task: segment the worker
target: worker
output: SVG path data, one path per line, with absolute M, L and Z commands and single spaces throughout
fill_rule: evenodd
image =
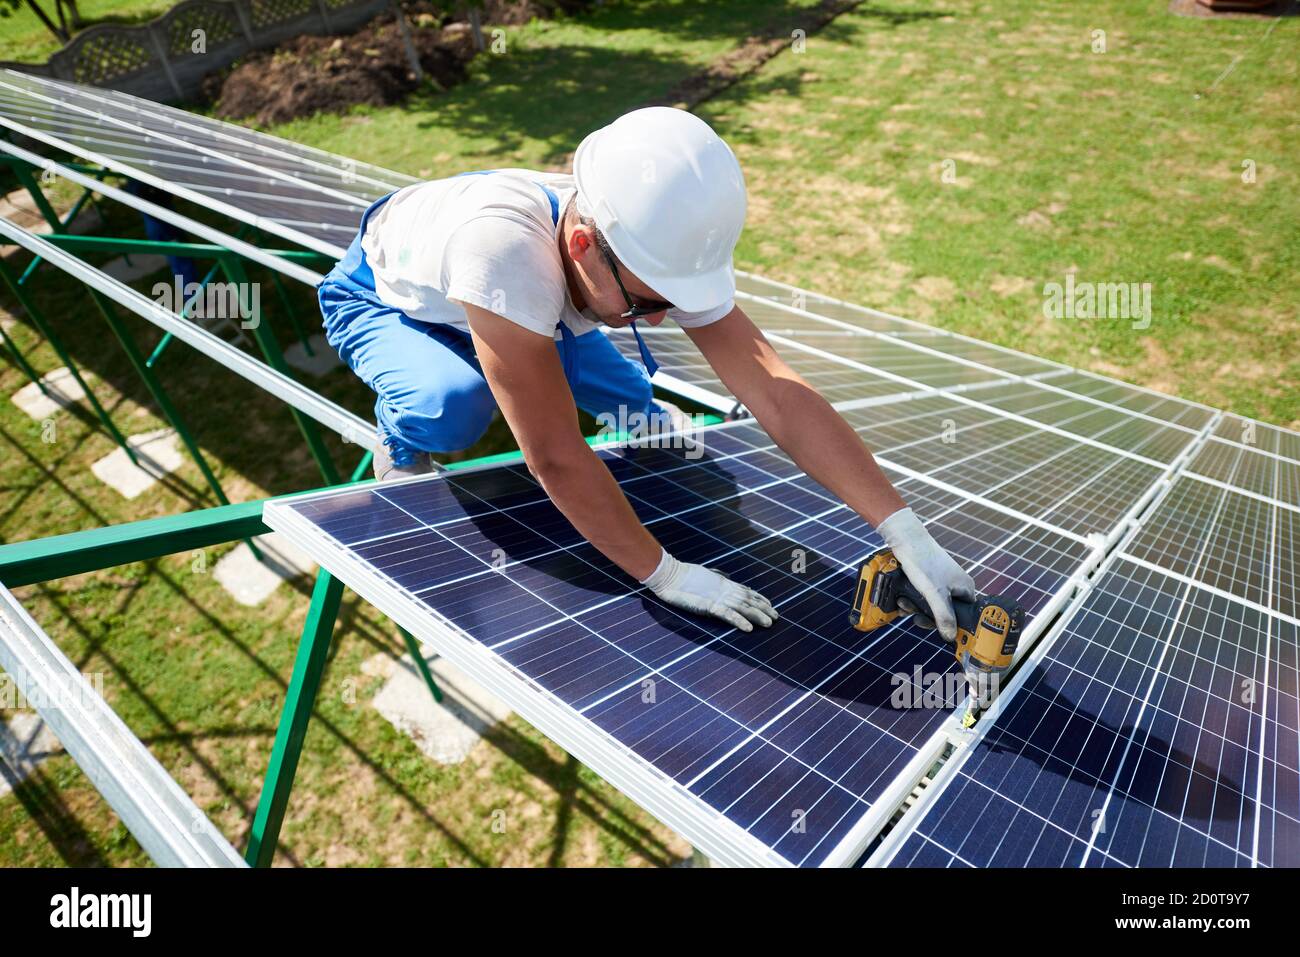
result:
M 878 530 L 934 613 L 939 632 L 955 638 L 951 597 L 975 598 L 974 582 L 938 544 L 892 486 L 860 438 L 829 403 L 783 361 L 734 299 L 733 250 L 745 221 L 746 193 L 742 171 L 732 151 L 703 120 L 683 110 L 656 107 L 634 110 L 586 136 L 575 153 L 572 175 L 505 169 L 412 184 L 377 200 L 365 211 L 354 242 L 317 289 L 328 341 L 377 396 L 376 478 L 389 480 L 432 471 L 429 453 L 462 450 L 479 439 L 499 407 L 530 469 L 555 505 L 600 552 L 670 606 L 723 619 L 743 631 L 772 624 L 779 615 L 764 595 L 709 568 L 676 560 L 639 520 L 608 469 L 583 439 L 575 407 L 622 422 L 639 413 L 660 429 L 681 427 L 684 416 L 651 393 L 654 360 L 635 324 L 640 318 L 653 327 L 669 318 L 684 330 L 727 387 L 798 466 Z M 642 362 L 626 359 L 599 327 L 632 328 Z

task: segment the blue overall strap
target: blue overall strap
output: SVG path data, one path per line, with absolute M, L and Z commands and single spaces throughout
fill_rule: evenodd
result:
M 630 325 L 634 335 L 639 351 L 641 358 L 649 376 L 653 377 L 658 368 L 658 364 L 652 355 L 648 347 L 644 341 L 636 325 L 635 319 Z
M 575 342 L 576 337 L 561 319 L 558 324 L 561 335 L 563 350 L 563 365 L 565 377 L 569 382 L 571 388 L 575 388 L 578 383 L 579 372 L 577 362 L 577 348 Z M 557 194 L 541 182 L 536 183 L 543 191 L 548 198 L 553 226 L 558 226 L 559 216 L 559 202 Z

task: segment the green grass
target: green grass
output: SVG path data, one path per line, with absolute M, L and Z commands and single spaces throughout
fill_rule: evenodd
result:
M 1183 19 L 1166 14 L 1164 2 L 1068 4 L 945 2 L 895 2 L 839 18 L 799 56 L 788 55 L 700 111 L 736 146 L 756 201 L 737 258 L 745 267 L 779 279 L 1277 423 L 1300 426 L 1300 299 L 1295 294 L 1299 212 L 1295 163 L 1300 133 L 1294 110 L 1300 69 L 1294 56 L 1300 20 L 1282 20 L 1265 41 L 1266 21 Z M 1124 320 L 1049 320 L 1043 316 L 1043 287 L 1074 270 L 1079 281 L 1152 283 L 1152 323 L 1143 331 Z M 1107 31 L 1107 53 L 1090 51 L 1092 29 Z M 1241 61 L 1212 93 L 1204 93 L 1237 56 Z M 956 183 L 942 182 L 944 160 L 955 161 Z M 1246 159 L 1256 164 L 1256 183 L 1241 181 Z
M 0 60 L 14 61 L 24 63 L 42 63 L 64 46 L 27 6 L 21 6 L 15 11 L 5 7 L 6 16 L 0 16 Z M 149 21 L 162 14 L 176 4 L 167 0 L 79 0 L 78 6 L 83 20 L 82 30 L 101 24 L 134 25 Z M 57 23 L 52 3 L 40 2 L 41 8 Z
M 846 16 L 700 109 L 739 152 L 751 190 L 751 214 L 737 257 L 743 268 L 1283 424 L 1300 421 L 1297 373 L 1295 104 L 1297 20 L 1282 21 L 1264 42 L 1265 22 L 1185 20 L 1166 15 L 1164 0 L 1089 5 L 890 1 Z M 289 811 L 281 864 L 665 864 L 690 850 L 517 718 L 496 731 L 462 766 L 441 769 L 365 704 L 382 683 L 373 662 L 402 654 L 399 636 L 384 618 L 349 594 Z M 225 833 L 242 846 L 257 796 L 311 583 L 302 579 L 255 610 L 236 605 L 210 577 L 223 548 L 22 589 L 19 596 L 82 669 L 101 672 L 110 702 Z M 495 165 L 556 166 L 588 130 L 664 91 L 777 13 L 806 3 L 611 3 L 588 16 L 509 30 L 507 54 L 481 58 L 470 83 L 442 95 L 426 90 L 402 107 L 295 121 L 273 132 L 420 176 Z M 0 540 L 15 541 L 213 504 L 191 463 L 170 483 L 127 503 L 91 476 L 89 465 L 113 447 L 83 414 L 59 413 L 54 443 L 8 401 L 0 401 Z M 159 371 L 235 501 L 320 484 L 283 407 L 175 344 Z M 57 757 L 0 804 L 0 860 L 7 864 L 146 864 L 143 854 L 69 759 Z M 48 268 L 38 273 L 35 291 L 124 430 L 141 433 L 162 424 L 84 295 Z M 1041 289 L 1074 267 L 1080 280 L 1152 282 L 1154 320 L 1146 331 L 1115 320 L 1045 320 Z M 325 394 L 365 416 L 371 398 L 346 371 L 313 383 Z M 41 372 L 59 363 L 19 320 L 13 333 Z M 104 233 L 139 235 L 138 223 L 116 209 Z M 481 455 L 510 447 L 500 423 L 473 452 Z M 0 365 L 0 392 L 9 396 L 25 381 L 10 364 Z M 294 309 L 314 322 L 312 291 L 295 289 Z M 1107 30 L 1108 53 L 1091 53 L 1091 30 Z M 1241 183 L 1241 160 L 1255 160 L 1258 182 Z M 146 347 L 157 341 L 152 326 L 131 322 Z M 957 183 L 941 182 L 944 159 L 956 161 Z M 506 834 L 489 827 L 495 810 L 506 812 Z M 1208 96 L 1203 94 L 1238 56 L 1237 65 Z M 283 310 L 267 317 L 284 330 Z

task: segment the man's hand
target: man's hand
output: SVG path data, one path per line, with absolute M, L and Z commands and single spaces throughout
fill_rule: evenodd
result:
M 732 581 L 718 571 L 696 564 L 678 562 L 664 549 L 659 565 L 651 575 L 642 581 L 657 597 L 676 607 L 693 613 L 713 615 L 746 632 L 752 631 L 755 624 L 769 628 L 779 616 L 768 600 L 758 592 Z
M 936 627 L 947 641 L 956 641 L 956 620 L 951 599 L 975 600 L 976 594 L 975 582 L 938 544 L 910 508 L 902 508 L 878 524 L 877 529 L 894 554 L 911 584 L 922 594 L 934 615 L 934 621 L 918 616 L 916 622 L 923 627 Z M 915 612 L 910 603 L 899 602 L 905 611 Z

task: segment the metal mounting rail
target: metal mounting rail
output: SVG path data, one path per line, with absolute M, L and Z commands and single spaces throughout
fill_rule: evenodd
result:
M 168 867 L 245 867 L 243 859 L 50 638 L 46 635 L 7 588 L 0 584 L 0 664 L 57 737 L 67 751 L 155 863 Z

